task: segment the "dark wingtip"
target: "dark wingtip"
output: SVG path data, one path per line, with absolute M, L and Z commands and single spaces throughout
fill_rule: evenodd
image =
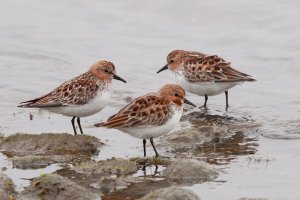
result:
M 249 76 L 247 77 L 245 77 L 244 80 L 249 82 L 253 82 L 257 81 L 257 80 Z
M 100 122 L 93 125 L 96 127 L 101 127 L 105 125 L 105 122 Z
M 16 107 L 23 108 L 27 108 L 34 107 L 31 105 L 35 102 L 35 98 L 34 100 L 31 100 L 20 102 L 18 106 Z
M 27 104 L 21 104 L 16 107 L 23 108 L 27 108 L 31 107 Z
M 253 78 L 249 78 L 248 81 L 251 82 L 256 82 L 257 80 Z

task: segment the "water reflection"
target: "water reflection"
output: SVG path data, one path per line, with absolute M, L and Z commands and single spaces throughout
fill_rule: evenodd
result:
M 191 155 L 197 158 L 206 160 L 209 163 L 218 165 L 227 164 L 238 157 L 238 156 L 254 154 L 257 150 L 258 146 L 258 128 L 261 126 L 252 119 L 248 117 L 234 117 L 227 114 L 220 115 L 206 111 L 204 112 L 192 112 L 185 116 L 182 121 L 189 121 L 194 132 L 198 130 L 199 135 L 202 135 L 203 141 L 199 144 L 196 143 L 179 147 L 175 147 L 174 152 L 187 155 Z M 179 140 L 175 141 L 179 143 Z M 198 142 L 195 139 L 194 142 Z
M 105 176 L 98 174 L 82 174 L 75 171 L 71 165 L 65 167 L 61 169 L 56 172 L 60 175 L 66 177 L 79 184 L 87 188 L 91 191 L 100 195 L 102 199 L 137 199 L 158 188 L 167 187 L 171 185 L 161 176 L 161 172 L 166 168 L 161 165 L 157 165 L 141 164 L 141 162 L 137 162 L 138 170 L 136 173 L 127 175 L 105 175 Z
M 209 163 L 218 165 L 227 164 L 238 157 L 238 156 L 245 155 L 250 155 L 254 154 L 257 150 L 258 144 L 258 138 L 254 137 L 249 137 L 245 136 L 242 132 L 238 132 L 231 136 L 231 137 L 218 140 L 219 141 L 206 142 L 197 147 L 193 152 L 194 155 L 199 156 L 206 160 Z

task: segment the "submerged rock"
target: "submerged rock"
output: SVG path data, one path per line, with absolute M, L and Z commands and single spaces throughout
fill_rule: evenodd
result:
M 169 165 L 167 167 L 163 173 L 167 180 L 173 183 L 178 184 L 190 185 L 203 182 L 208 181 L 215 179 L 218 175 L 218 171 L 206 163 L 205 162 L 191 159 L 181 159 L 174 162 L 173 162 Z
M 221 115 L 212 114 L 208 111 L 202 112 L 197 111 L 186 115 L 182 117 L 181 121 L 189 122 L 191 127 L 176 131 L 171 134 L 167 134 L 161 137 L 160 136 L 159 145 L 167 148 L 167 152 L 170 152 L 178 158 L 187 158 L 191 156 L 198 159 L 206 159 L 207 162 L 213 164 L 225 164 L 236 158 L 236 155 L 245 155 L 254 154 L 257 149 L 257 132 L 259 125 L 253 120 L 242 117 L 235 118 L 235 117 L 226 116 L 226 113 Z
M 118 159 L 114 158 L 109 160 L 96 162 L 94 161 L 89 161 L 80 163 L 79 165 L 74 168 L 75 171 L 79 173 L 86 174 L 91 174 L 96 175 L 94 174 L 103 175 L 108 175 L 113 174 L 124 175 L 133 173 L 137 171 L 137 167 L 135 162 L 129 160 L 123 159 Z
M 68 199 L 85 200 L 90 199 L 88 200 L 100 199 L 99 196 L 89 191 L 85 188 L 67 179 L 56 174 L 45 174 L 47 175 L 42 175 L 32 181 L 30 185 L 19 195 L 20 199 L 25 199 L 38 200 L 42 199 L 49 200 L 63 200 Z
M 183 145 L 184 146 L 188 144 L 200 144 L 206 142 L 214 141 L 219 140 L 220 137 L 224 138 L 229 136 L 233 134 L 230 132 L 227 126 L 218 126 L 214 124 L 215 125 L 209 125 L 211 126 L 205 125 L 205 126 L 189 128 L 177 131 L 171 134 L 166 135 L 162 137 L 161 138 L 161 143 L 164 144 L 174 144 L 174 147 L 177 148 Z
M 128 188 L 132 183 L 136 183 L 141 182 L 143 181 L 141 179 L 137 177 L 123 176 L 118 177 L 114 176 L 115 177 L 109 176 L 103 176 L 105 177 L 100 177 L 100 180 L 95 182 L 91 184 L 90 185 L 96 189 L 102 190 L 100 191 L 103 193 L 112 193 L 117 192 L 124 189 Z
M 190 128 L 178 131 L 173 134 L 167 136 L 166 141 L 172 143 L 173 141 L 176 143 L 199 143 L 208 142 L 213 141 L 211 142 L 216 142 L 220 139 L 228 138 L 237 133 L 238 132 L 249 132 L 255 131 L 259 125 L 252 120 L 244 117 L 237 117 L 237 118 L 225 115 L 222 112 L 222 115 L 214 114 L 210 112 L 200 112 L 196 111 L 198 112 L 193 112 L 188 114 L 182 117 L 181 121 L 189 121 L 193 128 Z
M 13 164 L 13 167 L 16 168 L 22 169 L 26 169 L 33 168 L 31 169 L 43 168 L 49 165 L 54 163 L 52 160 L 45 156 L 30 156 L 16 157 L 16 156 L 11 159 Z
M 15 199 L 15 191 L 14 187 L 15 187 L 11 179 L 5 175 L 4 174 L 0 174 L 0 199 L 3 200 L 11 200 Z
M 77 157 L 76 155 L 71 155 L 65 154 L 67 155 L 51 155 L 43 156 L 33 155 L 23 156 L 21 157 L 15 156 L 11 158 L 13 165 L 14 168 L 25 169 L 35 169 L 47 167 L 49 165 L 55 163 L 64 163 L 72 161 L 78 158 Z
M 181 144 L 185 144 L 200 143 L 204 141 L 205 140 L 205 136 L 211 132 L 212 131 L 212 127 L 207 127 L 207 130 L 206 130 L 202 132 L 201 130 L 193 128 L 180 130 L 169 135 L 167 135 L 162 139 L 172 144 L 177 144 L 175 145 Z
M 137 172 L 138 168 L 135 162 L 128 160 L 124 159 L 120 159 L 112 158 L 114 159 L 105 160 L 97 162 L 95 161 L 85 161 L 78 164 L 73 167 L 68 168 L 59 170 L 58 173 L 64 177 L 72 178 L 72 180 L 87 188 L 92 188 L 93 191 L 96 191 L 102 194 L 104 193 L 109 194 L 114 193 L 129 187 L 131 184 L 141 182 L 144 180 L 140 177 L 132 176 L 132 174 Z
M 4 134 L 0 132 L 0 144 L 1 142 L 4 138 Z M 1 128 L 1 127 L 0 126 L 0 128 Z
M 5 154 L 9 156 L 16 156 L 39 155 L 49 155 L 80 154 L 91 155 L 96 153 L 98 148 L 102 143 L 96 137 L 85 135 L 78 135 L 76 136 L 68 134 L 55 134 L 45 133 L 40 135 L 28 134 L 15 134 L 7 137 L 2 140 L 0 144 L 0 150 Z
M 166 166 L 170 164 L 171 163 L 171 159 L 167 157 L 153 157 L 145 158 L 137 157 L 133 157 L 135 158 L 130 158 L 130 160 L 134 162 L 139 166 L 147 166 L 152 165 L 156 166 L 161 165 Z
M 156 199 L 163 200 L 200 200 L 200 199 L 193 191 L 179 187 L 171 186 L 171 187 L 160 189 L 154 191 L 141 198 L 140 200 L 158 200 Z

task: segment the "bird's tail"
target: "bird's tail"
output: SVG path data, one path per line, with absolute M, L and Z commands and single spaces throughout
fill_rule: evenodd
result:
M 34 102 L 35 104 L 36 100 L 30 100 L 28 101 L 20 102 L 18 106 L 16 107 L 25 108 L 30 108 L 34 107 Z
M 247 77 L 246 81 L 253 82 L 257 81 L 257 80 L 251 77 Z
M 93 125 L 96 127 L 101 127 L 105 126 L 105 122 L 100 122 Z

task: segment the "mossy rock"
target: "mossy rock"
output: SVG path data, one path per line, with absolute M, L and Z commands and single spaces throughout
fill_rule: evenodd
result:
M 125 175 L 129 174 L 134 173 L 137 171 L 137 167 L 135 162 L 129 160 L 123 159 L 118 159 L 114 158 L 108 160 L 96 162 L 95 161 L 91 161 L 83 162 L 78 165 L 74 168 L 76 172 L 84 174 L 94 174 L 108 175 L 112 174 Z
M 7 176 L 3 174 L 0 174 L 0 199 L 3 200 L 14 200 L 15 198 L 15 187 L 11 179 Z
M 95 154 L 97 152 L 97 148 L 102 144 L 98 138 L 92 136 L 84 135 L 76 135 L 76 136 L 64 133 L 65 134 L 46 133 L 37 135 L 33 134 L 19 134 L 19 133 L 7 137 L 2 140 L 0 144 L 0 150 L 8 156 L 16 156 L 39 155 L 58 155 L 71 154 L 76 155 L 80 154 L 91 155 Z
M 27 199 L 31 199 L 58 200 L 72 199 L 81 200 L 85 200 L 90 199 L 88 200 L 100 199 L 100 197 L 81 186 L 68 179 L 63 177 L 56 174 L 46 174 L 38 177 L 34 179 L 28 187 L 20 194 L 21 198 Z
M 133 158 L 130 158 L 130 160 L 137 163 L 137 165 L 142 166 L 155 165 L 155 166 L 159 165 L 166 166 L 170 164 L 171 163 L 171 159 L 166 157 L 152 157 L 146 158 L 137 157 Z

